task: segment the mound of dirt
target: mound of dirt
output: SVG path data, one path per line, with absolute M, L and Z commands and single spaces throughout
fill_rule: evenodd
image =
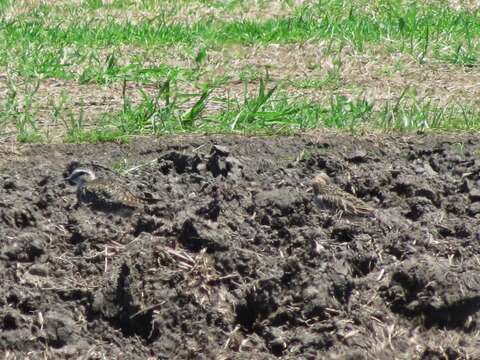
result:
M 35 358 L 74 359 L 410 359 L 480 359 L 480 137 L 468 135 L 388 136 L 353 137 L 336 134 L 282 138 L 204 137 L 177 137 L 137 141 L 132 144 L 3 146 L 0 164 L 0 351 L 6 359 Z M 128 187 L 135 196 L 153 199 L 126 216 L 100 209 L 77 200 L 76 188 L 66 181 L 71 172 L 79 167 L 92 169 L 98 177 Z M 358 197 L 377 210 L 371 217 L 350 217 L 314 206 L 311 179 L 320 171 L 326 172 L 341 189 Z

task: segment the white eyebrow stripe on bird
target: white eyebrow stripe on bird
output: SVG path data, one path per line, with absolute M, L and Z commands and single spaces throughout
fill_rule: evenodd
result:
M 67 179 L 68 180 L 74 179 L 81 176 L 82 175 L 88 175 L 89 179 L 89 181 L 92 181 L 96 179 L 96 175 L 95 174 L 91 169 L 79 168 L 73 171 Z

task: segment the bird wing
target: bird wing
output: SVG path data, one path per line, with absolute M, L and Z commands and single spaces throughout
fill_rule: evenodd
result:
M 340 211 L 346 214 L 361 215 L 367 215 L 372 213 L 374 209 L 360 199 L 349 193 L 344 191 L 337 187 L 331 186 L 327 188 L 320 194 L 318 196 L 317 202 L 323 204 L 323 207 L 328 208 L 331 210 Z
M 348 202 L 351 208 L 351 213 L 357 215 L 367 215 L 372 213 L 376 210 L 374 208 L 370 206 L 362 200 L 349 193 L 346 193 L 345 200 L 347 202 Z

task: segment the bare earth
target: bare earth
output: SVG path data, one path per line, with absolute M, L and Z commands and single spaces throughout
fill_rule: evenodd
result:
M 355 137 L 339 134 L 321 133 L 287 138 L 252 138 L 225 136 L 140 139 L 129 145 L 2 145 L 0 161 L 0 352 L 4 359 L 331 359 L 479 359 L 480 257 L 480 135 L 375 136 Z M 125 183 L 136 193 L 160 199 L 157 203 L 144 206 L 128 218 L 76 205 L 75 189 L 64 180 L 76 166 L 93 168 L 99 176 Z M 372 218 L 346 218 L 314 207 L 310 182 L 317 172 L 326 171 L 342 189 L 354 194 L 378 210 Z

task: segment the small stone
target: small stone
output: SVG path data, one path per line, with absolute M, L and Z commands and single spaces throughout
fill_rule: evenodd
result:
M 4 182 L 4 186 L 3 186 L 5 190 L 15 190 L 16 188 L 16 184 L 14 180 L 10 179 L 9 179 Z
M 48 276 L 49 272 L 48 268 L 46 264 L 33 264 L 29 269 L 30 274 L 44 277 Z
M 472 204 L 471 204 L 469 208 L 468 207 L 468 212 L 470 216 L 475 216 L 479 214 L 480 214 L 480 202 L 476 202 Z
M 472 202 L 476 202 L 480 201 L 480 189 L 471 189 L 469 195 L 470 199 Z
M 423 187 L 425 188 L 421 188 L 415 191 L 415 196 L 422 197 L 429 199 L 432 203 L 436 204 L 438 200 L 437 194 L 436 194 L 434 190 L 430 189 L 431 188 Z
M 414 194 L 416 187 L 416 178 L 412 176 L 399 176 L 396 180 L 392 190 L 400 195 L 407 196 L 411 196 Z
M 183 224 L 179 236 L 179 241 L 182 245 L 191 250 L 197 252 L 206 247 L 208 252 L 217 251 L 224 251 L 228 249 L 227 245 L 224 237 L 220 235 L 216 229 L 202 223 L 195 223 L 190 219 L 186 219 Z
M 20 322 L 20 317 L 16 313 L 12 311 L 5 314 L 3 318 L 3 324 L 2 329 L 8 331 L 17 329 Z
M 284 351 L 286 348 L 286 344 L 284 339 L 280 338 L 275 338 L 269 343 L 272 353 L 278 356 L 282 356 L 281 355 Z
M 425 163 L 423 164 L 424 168 L 424 171 L 425 175 L 429 176 L 433 176 L 437 174 L 437 172 L 431 167 L 429 163 Z
M 415 173 L 418 174 L 422 174 L 426 171 L 425 170 L 422 166 L 419 166 L 415 167 Z
M 41 239 L 37 238 L 36 238 L 31 241 L 27 247 L 27 252 L 29 256 L 32 260 L 45 253 L 45 247 L 44 243 Z
M 206 167 L 207 168 L 205 163 L 200 163 L 198 164 L 197 164 L 196 168 L 198 172 L 202 172 L 206 171 Z
M 61 314 L 54 311 L 50 311 L 45 317 L 44 326 L 44 331 L 47 343 L 51 346 L 55 348 L 60 348 L 71 342 L 74 338 L 74 330 L 76 326 L 74 322 L 68 315 L 63 313 Z
M 4 245 L 1 252 L 7 259 L 12 260 L 18 260 L 21 253 L 22 253 L 22 249 L 19 243 L 15 242 L 5 246 Z
M 352 241 L 357 233 L 357 231 L 348 224 L 338 224 L 333 228 L 331 234 L 331 238 L 338 242 L 343 243 L 349 242 Z

